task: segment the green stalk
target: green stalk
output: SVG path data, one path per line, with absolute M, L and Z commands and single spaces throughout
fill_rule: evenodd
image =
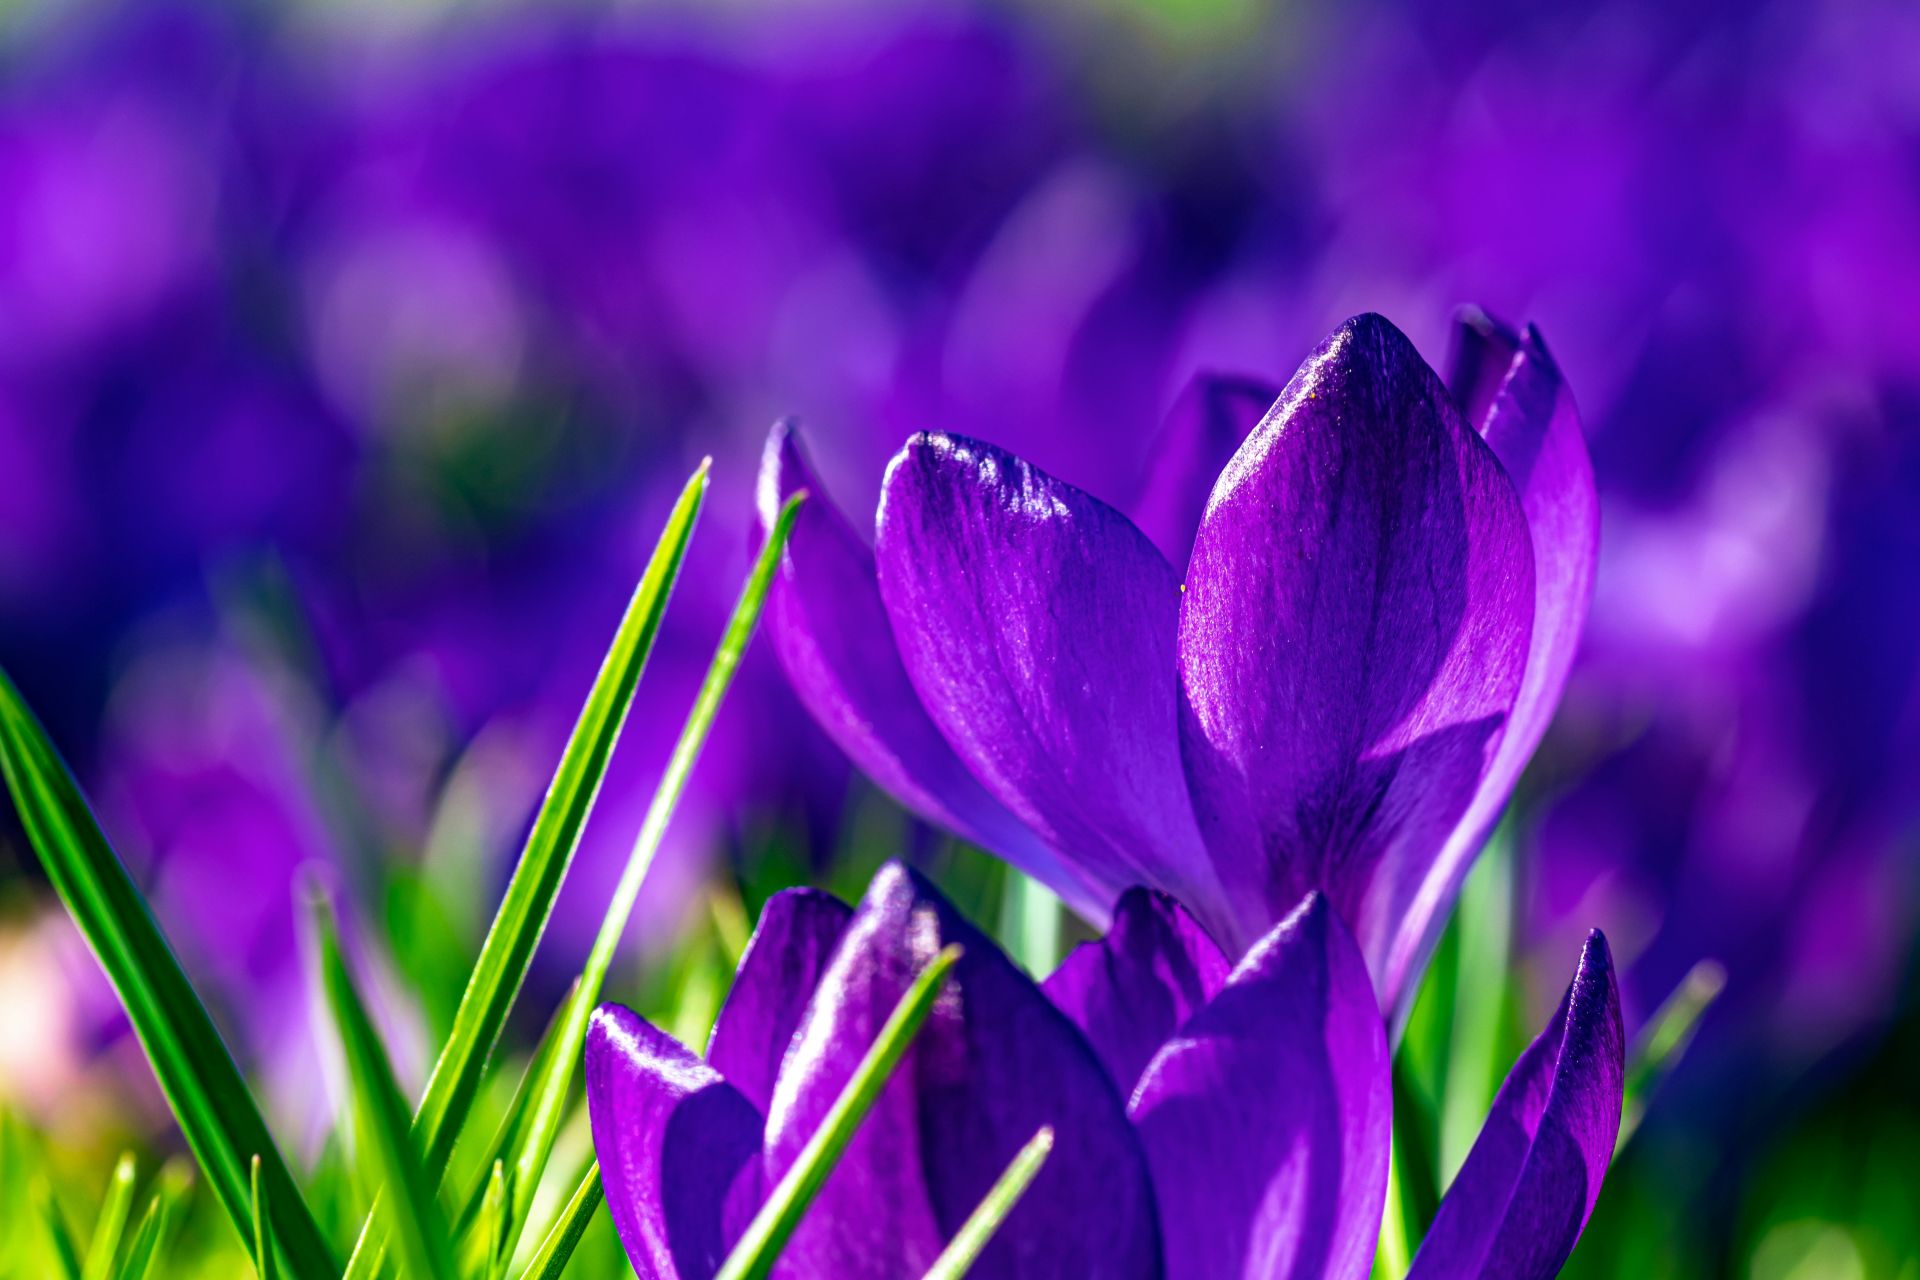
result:
M 526 1120 L 514 1152 L 511 1181 L 519 1201 L 508 1237 L 509 1252 L 514 1247 L 566 1111 L 589 1024 L 644 879 L 657 852 L 722 702 L 752 637 L 804 495 L 796 494 L 786 502 L 753 566 L 640 828 L 580 975 L 553 1052 L 541 1063 L 543 1073 L 534 1084 Z
M 483 1077 L 486 1065 L 520 988 L 591 809 L 661 621 L 707 487 L 710 462 L 703 462 L 684 488 L 633 597 L 572 734 L 488 934 L 414 1118 L 412 1134 L 429 1187 L 438 1186 Z M 371 1211 L 346 1270 L 346 1280 L 371 1280 L 379 1269 L 385 1243 Z
M 293 1280 L 332 1280 L 337 1273 L 329 1246 L 310 1213 L 238 1069 L 140 893 L 106 839 L 74 779 L 10 680 L 0 673 L 0 765 L 27 834 L 49 878 L 118 993 L 187 1142 L 242 1239 L 252 1236 L 249 1158 L 257 1152 L 263 1161 L 262 1177 L 272 1192 L 272 1234 Z
M 944 948 L 917 978 L 890 1015 L 879 1034 L 795 1162 L 768 1197 L 717 1274 L 716 1280 L 766 1280 L 791 1236 L 885 1086 L 929 1013 L 962 949 L 956 944 Z
M 135 1158 L 130 1151 L 121 1155 L 111 1176 L 81 1272 L 82 1280 L 110 1280 L 130 1214 L 137 1171 Z
M 520 1276 L 520 1280 L 559 1280 L 604 1196 L 604 1190 L 597 1161 L 591 1165 L 551 1229 Z
M 451 1242 L 440 1209 L 411 1142 L 406 1106 L 385 1051 L 348 970 L 330 907 L 316 894 L 312 904 L 322 986 L 347 1064 L 359 1136 L 371 1158 L 375 1184 L 388 1211 L 389 1226 L 400 1239 L 407 1275 L 418 1280 L 456 1280 Z
M 925 1280 L 960 1280 L 967 1275 L 993 1236 L 1041 1170 L 1052 1149 L 1054 1138 L 1052 1128 L 1043 1126 L 1021 1150 L 943 1250 L 925 1276 Z

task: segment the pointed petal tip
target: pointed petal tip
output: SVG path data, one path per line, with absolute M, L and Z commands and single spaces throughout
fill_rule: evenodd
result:
M 762 452 L 755 492 L 755 514 L 763 533 L 775 523 L 785 502 L 797 492 L 818 490 L 820 486 L 800 442 L 800 425 L 797 419 L 789 416 L 777 420 L 770 429 Z

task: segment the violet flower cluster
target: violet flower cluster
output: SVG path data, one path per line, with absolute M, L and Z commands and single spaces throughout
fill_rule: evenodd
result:
M 1252 384 L 1203 379 L 1176 406 L 1141 510 L 1159 543 L 1118 510 L 990 445 L 937 434 L 914 437 L 887 470 L 873 550 L 823 501 L 803 512 L 769 606 L 770 636 L 798 695 L 853 760 L 912 810 L 1013 860 L 1095 921 L 1134 883 L 1171 893 L 1238 955 L 1313 888 L 1323 890 L 1356 936 L 1385 1007 L 1402 1008 L 1470 863 L 1552 715 L 1584 620 L 1596 547 L 1598 506 L 1572 399 L 1537 333 L 1516 334 L 1475 313 L 1460 322 L 1450 390 L 1391 323 L 1365 315 L 1338 328 L 1276 398 Z M 763 519 L 794 491 L 820 488 L 786 425 L 769 440 L 760 486 Z M 1169 564 L 1192 547 L 1183 576 Z
M 916 810 L 1004 853 L 1111 928 L 1037 988 L 912 871 L 889 866 L 855 913 L 822 896 L 791 892 L 770 903 L 703 1062 L 625 1009 L 601 1009 L 588 1050 L 589 1108 L 613 1214 L 634 1265 L 647 1276 L 708 1275 L 817 1127 L 915 972 L 950 942 L 966 949 L 955 984 L 808 1216 L 783 1263 L 788 1274 L 886 1277 L 924 1272 L 1021 1144 L 1043 1124 L 1055 1128 L 1057 1153 L 992 1243 L 985 1270 L 1004 1276 L 1366 1276 L 1378 1237 L 1392 1136 L 1387 1011 L 1400 1008 L 1466 869 L 1552 712 L 1579 633 L 1596 546 L 1593 486 L 1573 404 L 1541 341 L 1465 316 L 1448 387 L 1385 319 L 1362 315 L 1336 330 L 1274 401 L 1250 383 L 1204 382 L 1176 410 L 1156 488 L 1139 503 L 1161 543 L 1113 508 L 992 446 L 947 436 L 915 436 L 888 469 L 873 553 L 830 506 L 816 502 L 791 541 L 770 611 L 775 646 L 804 701 L 857 761 Z M 1595 932 L 1561 1010 L 1516 1066 L 1413 1264 L 1414 1277 L 1552 1276 L 1592 1210 L 1621 1122 L 1623 1033 L 1609 954 Z M 768 443 L 760 496 L 763 512 L 816 484 L 786 425 Z M 1190 486 L 1231 452 L 1203 509 Z M 1184 582 L 1162 553 L 1192 546 Z
M 700 1280 L 713 1274 L 774 1184 L 793 1164 L 919 970 L 951 943 L 963 948 L 947 989 L 796 1232 L 776 1275 L 884 1280 L 923 1274 L 1017 1151 L 1043 1125 L 1055 1131 L 1053 1154 L 978 1261 L 976 1273 L 1019 1280 L 1035 1277 L 1366 1277 L 1373 1259 L 1387 1182 L 1392 1100 L 1387 1035 L 1359 949 L 1323 894 L 1310 893 L 1235 964 L 1170 897 L 1139 888 L 1122 895 L 1105 939 L 1084 944 L 1038 987 L 915 871 L 890 863 L 854 910 L 816 890 L 787 890 L 768 902 L 703 1059 L 627 1009 L 609 1004 L 595 1013 L 585 1061 L 590 1119 L 611 1215 L 637 1273 L 652 1280 Z M 1618 1133 L 1624 1064 L 1617 989 L 1605 940 L 1593 934 L 1558 1012 L 1513 1068 L 1410 1269 L 1413 1280 L 1556 1275 L 1591 1212 Z

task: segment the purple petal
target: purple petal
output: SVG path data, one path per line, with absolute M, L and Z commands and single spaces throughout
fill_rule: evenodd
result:
M 1015 966 L 918 875 L 892 863 L 876 875 L 822 981 L 779 1079 L 768 1123 L 767 1176 L 776 1179 L 790 1167 L 917 973 L 948 943 L 966 949 L 931 1015 L 797 1231 L 785 1257 L 791 1275 L 888 1278 L 923 1273 L 1019 1149 L 1044 1124 L 1055 1128 L 1055 1147 L 1037 1180 L 1001 1227 L 976 1269 L 984 1276 L 1158 1276 L 1159 1241 L 1146 1165 L 1119 1098 L 1084 1039 Z
M 1216 477 L 1281 393 L 1266 381 L 1201 373 L 1195 376 L 1174 403 L 1150 451 L 1148 471 L 1142 491 L 1128 511 L 1134 521 L 1174 566 L 1186 565 L 1208 496 Z
M 1042 985 L 1043 991 L 1086 1035 L 1123 1097 L 1130 1094 L 1150 1059 L 1187 1019 L 1216 995 L 1226 981 L 1231 966 L 1219 947 L 1175 900 L 1156 891 L 1135 886 L 1120 898 L 1107 936 L 1080 944 Z
M 1463 424 L 1446 390 L 1402 334 L 1376 315 L 1343 324 L 1307 363 L 1221 475 L 1197 538 L 1180 613 L 1179 657 L 1189 712 L 1181 721 L 1196 807 L 1239 917 L 1235 942 L 1254 935 L 1311 887 L 1324 888 L 1354 932 L 1379 985 L 1406 911 L 1432 874 L 1435 858 L 1480 784 L 1521 684 L 1533 604 L 1532 549 L 1514 488 L 1483 441 Z
M 1463 307 L 1456 314 L 1446 382 L 1467 423 L 1485 435 L 1485 422 L 1519 352 L 1520 336 L 1508 326 L 1477 307 Z
M 769 1106 L 780 1064 L 851 915 L 851 909 L 830 894 L 812 889 L 790 889 L 774 894 L 767 902 L 740 962 L 733 984 L 717 1018 L 709 1041 L 707 1061 L 763 1114 Z
M 1194 1016 L 1148 1067 L 1129 1109 L 1147 1152 L 1159 1198 L 1170 1277 L 1250 1276 L 1320 1280 L 1368 1275 L 1382 1215 L 1390 1140 L 1391 1096 L 1386 1035 L 1363 958 L 1324 896 L 1315 892 L 1247 954 L 1217 998 Z
M 755 504 L 762 534 L 770 527 L 783 503 L 797 491 L 808 491 L 765 607 L 766 629 L 793 689 L 819 724 L 863 772 L 907 807 L 932 822 L 1000 854 L 1054 886 L 1075 908 L 1101 916 L 1105 907 L 1062 870 L 1055 856 L 982 788 L 928 718 L 903 669 L 877 585 L 873 553 L 826 494 L 800 448 L 796 425 L 781 421 L 771 431 L 763 455 Z
M 1598 546 L 1598 505 L 1590 459 L 1570 392 L 1534 327 L 1517 338 L 1490 321 L 1481 327 L 1470 314 L 1462 320 L 1459 348 L 1482 350 L 1481 368 L 1493 366 L 1502 350 L 1511 352 L 1504 378 L 1476 424 L 1516 486 L 1529 527 L 1535 568 L 1533 624 L 1523 680 L 1493 759 L 1467 812 L 1460 818 L 1419 897 L 1410 906 L 1387 964 L 1385 987 L 1404 1013 L 1461 884 L 1554 715 L 1575 657 L 1591 597 Z M 1479 398 L 1490 378 L 1483 373 L 1472 380 Z M 1456 355 L 1455 371 L 1472 363 Z
M 1092 885 L 1108 907 L 1130 884 L 1150 883 L 1189 903 L 1218 904 L 1219 888 L 1197 830 L 1180 760 L 1174 648 L 1180 584 L 1163 556 L 1121 513 L 996 447 L 956 437 L 923 434 L 912 439 L 890 465 L 883 489 L 876 551 L 881 591 L 908 675 L 932 719 L 978 778 Z
M 1484 1128 L 1443 1200 L 1409 1272 L 1409 1280 L 1455 1280 L 1494 1275 L 1506 1280 L 1547 1280 L 1559 1272 L 1591 1214 L 1614 1149 L 1623 1103 L 1624 1041 L 1615 974 L 1603 935 L 1591 933 L 1572 984 L 1548 1028 L 1521 1056 L 1496 1097 Z
M 611 1217 L 636 1273 L 661 1280 L 702 1280 L 713 1275 L 761 1200 L 761 1114 L 736 1090 L 686 1048 L 624 1007 L 608 1004 L 594 1011 L 585 1048 L 585 1075 L 591 1130 Z

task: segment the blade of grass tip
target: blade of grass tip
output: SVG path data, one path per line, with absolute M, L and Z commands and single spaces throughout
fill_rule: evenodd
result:
M 579 997 L 580 984 L 577 977 L 543 1032 L 519 1084 L 480 1164 L 480 1170 L 463 1200 L 455 1231 L 456 1240 L 466 1240 L 477 1227 L 484 1206 L 493 1164 L 510 1159 L 510 1152 L 516 1149 L 526 1125 L 533 1095 L 549 1071 L 552 1058 L 558 1051 L 569 1010 Z
M 793 1165 L 772 1190 L 716 1276 L 716 1280 L 765 1280 L 797 1225 L 833 1169 L 924 1022 L 962 950 L 956 944 L 943 949 L 910 986 Z
M 484 1274 L 488 1280 L 497 1280 L 506 1264 L 505 1249 L 508 1232 L 508 1213 L 507 1184 L 504 1162 L 496 1159 L 491 1166 L 482 1218 L 484 1225 L 485 1259 Z
M 566 1268 L 593 1215 L 603 1201 L 604 1191 L 598 1164 L 593 1162 L 565 1207 L 518 1280 L 558 1280 Z
M 409 1117 L 386 1053 L 346 965 L 333 913 L 322 892 L 309 888 L 322 988 L 346 1059 L 358 1132 L 372 1159 L 374 1181 L 387 1208 L 388 1231 L 398 1235 L 408 1275 L 423 1280 L 456 1280 L 453 1252 L 445 1221 L 409 1136 Z
M 54 886 L 122 1000 L 160 1086 L 189 1145 L 236 1229 L 245 1237 L 250 1227 L 247 1157 L 261 1152 L 274 1206 L 274 1232 L 296 1280 L 331 1280 L 337 1274 L 331 1251 L 298 1190 L 230 1054 L 160 930 L 146 902 L 107 841 L 70 772 L 10 680 L 0 672 L 0 765 L 29 839 Z
M 189 1171 L 177 1157 L 163 1165 L 156 1180 L 157 1188 L 150 1200 L 121 1271 L 121 1280 L 143 1280 L 164 1256 L 173 1224 L 181 1215 L 190 1186 Z
M 251 1161 L 251 1202 L 252 1224 L 251 1251 L 259 1280 L 278 1280 L 277 1256 L 271 1232 L 271 1216 L 267 1206 L 268 1193 L 261 1179 L 261 1158 L 256 1154 Z
M 720 706 L 753 635 L 805 493 L 794 494 L 783 507 L 753 565 L 647 811 L 578 980 L 577 993 L 567 1013 L 556 1050 L 534 1090 L 527 1124 L 515 1151 L 512 1180 L 524 1208 L 531 1208 L 531 1191 L 540 1180 L 564 1115 L 581 1057 L 587 1028 L 646 874 L 660 846 Z M 508 1247 L 516 1246 L 524 1212 L 517 1214 Z
M 131 1209 L 137 1172 L 136 1159 L 130 1151 L 121 1155 L 110 1178 L 81 1272 L 82 1280 L 110 1280 L 123 1238 Z
M 414 1119 L 413 1135 L 429 1185 L 437 1187 L 481 1081 L 487 1062 L 521 984 L 593 804 L 659 626 L 707 488 L 710 459 L 702 462 L 679 496 L 578 719 L 502 899 L 455 1015 L 452 1030 L 433 1068 Z M 374 1208 L 363 1227 L 344 1280 L 369 1280 L 377 1273 L 382 1250 Z
M 161 1248 L 170 1223 L 173 1203 L 164 1191 L 159 1191 L 149 1199 L 128 1249 L 126 1259 L 118 1274 L 121 1280 L 144 1280 Z
M 1691 1043 L 1704 1015 L 1726 986 L 1726 971 L 1717 961 L 1705 960 L 1696 964 L 1670 998 L 1653 1017 L 1632 1058 L 1626 1076 L 1623 1116 L 1614 1156 L 1624 1150 L 1643 1119 L 1649 1098 L 1673 1071 Z
M 1016 1155 L 1007 1168 L 943 1250 L 925 1276 L 925 1280 L 962 1280 L 1040 1171 L 1052 1150 L 1054 1135 L 1051 1127 L 1042 1127 Z
M 36 1175 L 31 1184 L 31 1195 L 64 1280 L 81 1280 L 82 1265 L 75 1241 L 59 1208 L 50 1186 L 44 1178 Z

